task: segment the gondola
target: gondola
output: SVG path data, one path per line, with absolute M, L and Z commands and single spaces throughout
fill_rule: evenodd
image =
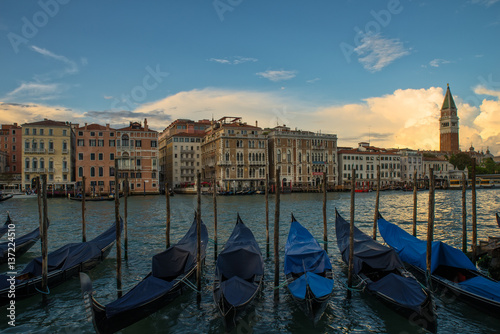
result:
M 433 301 L 429 290 L 419 284 L 417 280 L 404 266 L 396 251 L 377 242 L 354 226 L 354 256 L 353 260 L 354 268 L 353 274 L 358 278 L 362 287 L 390 308 L 407 319 L 412 323 L 434 333 L 437 329 L 437 324 Z M 344 220 L 336 209 L 336 233 L 338 246 L 341 253 L 343 261 L 347 264 L 349 260 L 350 230 L 350 224 Z
M 11 255 L 11 259 L 15 258 L 17 259 L 28 251 L 40 238 L 40 231 L 39 226 L 32 231 L 22 236 L 13 238 L 9 235 L 9 240 L 0 244 L 0 264 L 8 263 L 9 258 L 9 252 Z
M 310 232 L 299 223 L 292 214 L 292 220 L 288 237 L 285 247 L 284 271 L 287 281 L 287 287 L 294 299 L 306 315 L 315 323 L 320 319 L 333 293 L 334 283 L 331 262 L 325 250 L 321 248 Z
M 0 202 L 5 201 L 12 198 L 13 196 L 12 194 L 8 195 L 6 195 L 0 194 Z
M 6 221 L 2 227 L 0 227 L 0 237 L 1 237 L 6 233 L 8 232 L 9 226 L 12 222 L 9 213 L 7 213 L 7 217 Z
M 259 246 L 251 231 L 242 221 L 238 214 L 236 224 L 231 235 L 217 259 L 213 287 L 213 295 L 214 301 L 223 319 L 226 330 L 232 329 L 236 324 L 238 317 L 251 302 L 257 294 L 261 287 L 263 282 L 264 266 L 263 260 Z
M 170 247 L 164 251 L 153 256 L 152 261 L 152 270 L 145 278 L 122 297 L 106 305 L 99 303 L 94 296 L 91 280 L 88 275 L 80 272 L 80 280 L 85 303 L 91 305 L 93 324 L 97 333 L 113 333 L 131 325 L 157 311 L 171 302 L 192 285 L 191 281 L 195 278 L 197 269 L 197 223 L 196 218 L 187 233 L 177 244 Z M 207 227 L 201 221 L 201 257 L 203 262 L 208 239 Z
M 496 221 L 498 226 L 500 227 L 500 214 L 498 213 L 496 213 Z
M 116 239 L 116 226 L 114 223 L 112 226 L 91 241 L 79 243 L 74 243 L 68 244 L 48 254 L 48 279 L 47 284 L 50 289 L 63 283 L 80 272 L 88 270 L 94 267 L 99 263 L 108 255 Z M 11 298 L 7 298 L 11 291 L 11 285 L 15 285 L 15 295 L 16 301 L 35 295 L 41 292 L 42 276 L 42 257 L 37 257 L 30 262 L 19 275 L 14 278 L 8 275 L 0 275 L 0 305 L 4 305 L 10 302 Z M 123 229 L 123 223 L 121 220 L 119 228 Z
M 447 296 L 453 297 L 494 316 L 500 315 L 500 283 L 482 274 L 463 252 L 440 241 L 433 241 L 431 251 L 431 283 L 445 291 Z M 427 242 L 414 237 L 395 225 L 379 216 L 378 223 L 380 232 L 386 243 L 396 250 L 403 261 L 407 263 L 417 276 L 423 280 L 427 279 L 426 270 L 426 256 Z

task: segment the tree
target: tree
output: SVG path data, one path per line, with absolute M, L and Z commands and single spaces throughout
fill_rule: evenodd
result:
M 460 153 L 454 154 L 450 157 L 449 162 L 456 168 L 454 169 L 462 170 L 467 167 L 469 170 L 472 165 L 472 159 L 467 153 L 461 152 Z

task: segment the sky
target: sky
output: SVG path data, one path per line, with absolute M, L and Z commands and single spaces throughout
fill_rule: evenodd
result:
M 356 146 L 358 142 L 369 141 L 374 146 L 439 150 L 439 114 L 448 82 L 457 105 L 460 125 L 460 148 L 465 151 L 471 146 L 500 156 L 500 0 L 443 0 L 427 1 L 395 0 L 373 1 L 350 0 L 326 1 L 264 0 L 102 1 L 51 0 L 27 1 L 3 0 L 0 6 L 0 124 L 23 123 L 41 120 L 45 118 L 76 123 L 99 123 L 119 127 L 147 118 L 149 127 L 160 132 L 176 118 L 201 119 L 218 119 L 225 116 L 242 116 L 244 121 L 264 128 L 284 124 L 294 129 L 337 134 L 339 146 Z

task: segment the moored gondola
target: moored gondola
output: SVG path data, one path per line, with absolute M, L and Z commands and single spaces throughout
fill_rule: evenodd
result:
M 168 304 L 192 286 L 191 280 L 196 276 L 197 266 L 196 260 L 197 254 L 197 223 L 196 218 L 187 233 L 178 243 L 152 257 L 152 270 L 145 278 L 122 297 L 106 305 L 99 303 L 95 298 L 91 280 L 86 274 L 80 272 L 80 278 L 83 295 L 86 303 L 91 306 L 93 323 L 96 333 L 113 333 L 131 325 L 157 311 Z M 205 225 L 201 221 L 201 257 L 203 262 L 208 239 L 208 233 Z
M 213 295 L 214 301 L 219 311 L 223 318 L 226 329 L 229 330 L 235 326 L 239 315 L 240 315 L 256 296 L 262 285 L 264 272 L 264 264 L 259 246 L 252 232 L 242 221 L 238 214 L 236 224 L 231 235 L 225 245 L 224 248 L 217 258 L 213 288 Z
M 12 219 L 11 221 L 10 215 L 11 214 L 7 213 L 7 217 L 6 221 L 2 227 L 0 227 L 0 237 L 2 237 L 6 232 L 7 234 L 8 228 L 9 230 L 9 225 L 12 224 Z
M 38 227 L 32 231 L 22 236 L 18 237 L 13 237 L 8 234 L 8 241 L 0 243 L 0 264 L 7 263 L 10 257 L 11 260 L 14 255 L 16 259 L 25 254 L 40 238 L 40 228 Z
M 325 250 L 321 248 L 318 243 L 307 229 L 302 226 L 292 214 L 292 220 L 288 237 L 285 247 L 285 253 L 284 270 L 287 281 L 287 287 L 294 299 L 298 304 L 306 315 L 315 323 L 320 319 L 333 293 L 334 283 L 331 262 Z
M 79 243 L 74 243 L 68 244 L 48 254 L 48 267 L 47 284 L 50 289 L 63 283 L 80 272 L 88 270 L 94 267 L 103 260 L 109 253 L 116 239 L 116 228 L 114 223 L 112 226 L 91 241 Z M 19 275 L 13 277 L 6 275 L 0 275 L 0 305 L 4 305 L 10 302 L 9 294 L 11 290 L 11 286 L 15 286 L 15 295 L 16 301 L 41 293 L 42 279 L 42 257 L 37 257 L 30 262 Z M 120 229 L 123 227 L 123 222 L 121 221 Z
M 434 304 L 429 290 L 421 285 L 411 273 L 405 269 L 404 264 L 394 250 L 377 242 L 354 226 L 354 256 L 353 260 L 354 268 L 353 274 L 359 279 L 359 284 L 365 290 L 372 294 L 390 308 L 407 319 L 412 323 L 431 332 L 436 332 L 437 324 Z M 336 233 L 338 246 L 344 262 L 349 264 L 350 228 L 350 224 L 344 220 L 336 209 Z
M 13 196 L 12 194 L 6 195 L 0 194 L 0 202 L 5 201 L 14 197 Z
M 432 284 L 446 292 L 446 296 L 466 303 L 494 316 L 498 316 L 500 312 L 500 283 L 482 274 L 463 252 L 440 241 L 433 241 L 431 251 L 431 270 L 430 277 Z M 418 277 L 425 281 L 427 277 L 426 270 L 426 258 L 427 242 L 416 238 L 394 224 L 390 223 L 379 216 L 378 223 L 380 232 L 386 243 L 399 253 L 401 258 Z

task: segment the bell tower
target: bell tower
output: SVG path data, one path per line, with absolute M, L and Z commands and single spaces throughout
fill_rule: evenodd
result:
M 459 128 L 458 124 L 459 119 L 457 115 L 457 109 L 451 93 L 450 91 L 449 84 L 447 84 L 447 89 L 444 100 L 441 110 L 440 125 L 440 152 L 459 152 Z

